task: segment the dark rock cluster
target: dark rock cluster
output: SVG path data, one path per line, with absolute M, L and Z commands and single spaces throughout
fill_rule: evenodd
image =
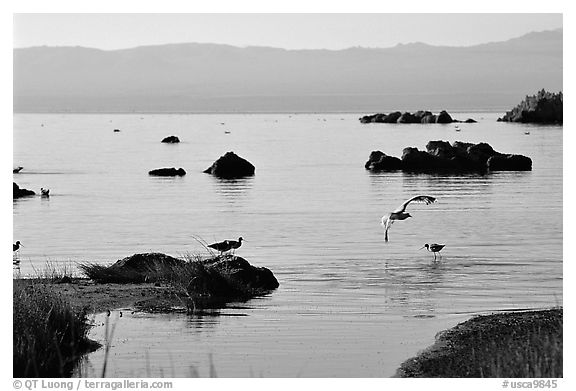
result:
M 14 182 L 13 183 L 13 199 L 16 199 L 21 197 L 30 196 L 34 196 L 35 192 L 27 189 L 21 188 Z
M 550 124 L 563 124 L 563 93 L 550 93 L 543 89 L 535 95 L 527 97 L 516 107 L 506 113 L 503 117 L 498 119 L 498 121 L 507 122 L 533 123 Z
M 216 161 L 209 168 L 204 171 L 204 173 L 208 173 L 221 178 L 231 179 L 234 178 L 240 178 L 254 175 L 255 167 L 251 163 L 235 154 L 234 152 L 228 152 Z
M 414 113 L 406 112 L 402 113 L 398 111 L 387 114 L 380 113 L 364 116 L 359 119 L 361 123 L 396 123 L 407 124 L 420 123 L 425 124 L 434 123 L 447 124 L 456 122 L 457 123 L 463 122 L 468 123 L 475 123 L 476 121 L 470 118 L 465 121 L 454 120 L 447 111 L 442 111 L 437 115 L 436 115 L 429 111 L 420 110 Z
M 476 144 L 457 141 L 452 144 L 446 141 L 429 141 L 426 147 L 426 151 L 421 151 L 413 147 L 404 148 L 401 158 L 389 156 L 380 151 L 371 152 L 369 159 L 365 164 L 365 168 L 371 170 L 399 170 L 411 172 L 465 171 L 476 171 L 480 172 L 491 171 L 529 171 L 533 168 L 531 158 L 521 155 L 504 154 L 496 151 L 487 143 L 480 143 Z

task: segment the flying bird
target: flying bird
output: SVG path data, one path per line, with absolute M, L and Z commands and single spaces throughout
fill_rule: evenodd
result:
M 434 255 L 434 260 L 436 260 L 436 254 L 437 252 L 441 259 L 441 255 L 440 252 L 445 246 L 445 244 L 438 244 L 434 243 L 430 244 L 426 244 L 422 247 L 420 249 L 426 248 L 428 251 L 433 253 Z
M 381 224 L 385 229 L 385 241 L 388 241 L 388 231 L 393 223 L 397 220 L 404 220 L 412 216 L 404 211 L 411 202 L 422 202 L 428 205 L 433 203 L 437 200 L 435 197 L 423 195 L 419 195 L 412 198 L 404 202 L 402 205 L 392 212 L 382 217 Z

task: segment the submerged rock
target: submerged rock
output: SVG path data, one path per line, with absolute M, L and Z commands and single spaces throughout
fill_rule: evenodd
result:
M 494 171 L 529 171 L 533 168 L 531 158 L 521 155 L 515 155 L 503 154 L 494 150 L 488 143 L 471 144 L 457 141 L 452 144 L 446 141 L 439 140 L 437 141 L 429 141 L 426 146 L 427 151 L 421 151 L 413 147 L 404 148 L 401 159 L 387 155 L 380 151 L 373 151 L 365 165 L 366 170 L 400 170 L 412 172 L 440 172 L 444 171 L 465 172 L 475 171 L 479 172 Z
M 13 199 L 15 199 L 28 196 L 34 196 L 36 193 L 34 191 L 22 188 L 20 188 L 14 181 L 13 183 Z
M 179 143 L 180 141 L 178 137 L 176 136 L 170 136 L 166 137 L 160 142 L 165 143 Z
M 175 169 L 177 168 L 171 167 L 173 168 L 164 168 L 156 169 L 149 171 L 149 175 L 156 176 L 182 176 L 186 175 L 185 169 L 181 168 Z
M 527 97 L 518 105 L 510 111 L 507 112 L 503 117 L 498 119 L 498 121 L 509 122 L 534 123 L 553 124 L 563 124 L 563 93 L 550 93 L 543 89 L 535 95 Z
M 231 179 L 232 178 L 239 178 L 254 175 L 255 167 L 251 163 L 235 154 L 234 152 L 228 152 L 222 156 L 207 169 L 204 172 L 223 178 Z

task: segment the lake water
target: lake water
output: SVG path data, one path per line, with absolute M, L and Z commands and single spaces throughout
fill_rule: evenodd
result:
M 280 281 L 280 288 L 267 296 L 221 310 L 219 316 L 154 315 L 125 312 L 122 318 L 114 317 L 116 325 L 106 376 L 208 376 L 211 361 L 218 376 L 331 377 L 385 377 L 393 375 L 400 363 L 432 343 L 436 333 L 476 314 L 504 310 L 548 307 L 562 304 L 562 127 L 498 123 L 496 113 L 456 113 L 456 119 L 476 118 L 478 124 L 460 124 L 460 133 L 451 125 L 359 124 L 359 114 L 220 114 L 216 115 L 140 114 L 113 115 L 17 114 L 14 118 L 14 165 L 25 168 L 13 178 L 20 186 L 39 192 L 40 187 L 50 188 L 50 198 L 34 197 L 13 201 L 14 240 L 22 241 L 20 273 L 27 275 L 43 269 L 47 262 L 73 267 L 78 261 L 110 263 L 138 252 L 163 252 L 174 256 L 204 251 L 194 237 L 210 242 L 243 237 L 246 241 L 237 253 L 253 264 L 270 268 Z M 486 175 L 412 175 L 399 172 L 371 173 L 363 167 L 373 149 L 399 157 L 406 145 L 424 149 L 428 140 L 487 142 L 500 152 L 529 155 L 533 161 L 532 172 L 499 172 Z M 256 165 L 255 177 L 234 181 L 220 180 L 201 172 L 227 151 L 233 151 Z M 392 225 L 389 243 L 384 243 L 380 217 L 418 193 L 438 197 L 435 205 L 410 204 L 412 218 Z M 182 166 L 188 174 L 180 178 L 155 178 L 146 173 L 153 168 Z M 83 365 L 84 374 L 99 374 L 103 359 L 103 350 L 92 354 Z M 441 261 L 434 264 L 432 254 L 418 248 L 431 242 L 446 243 Z M 177 135 L 182 142 L 173 146 L 159 143 L 167 135 Z M 92 336 L 102 340 L 105 326 L 96 326 Z

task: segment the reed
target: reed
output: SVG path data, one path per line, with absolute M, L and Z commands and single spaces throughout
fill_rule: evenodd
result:
M 13 377 L 59 377 L 70 376 L 73 366 L 83 353 L 95 349 L 98 344 L 88 339 L 87 335 L 90 328 L 88 321 L 86 310 L 74 308 L 46 284 L 36 281 L 29 281 L 15 280 L 13 288 Z

